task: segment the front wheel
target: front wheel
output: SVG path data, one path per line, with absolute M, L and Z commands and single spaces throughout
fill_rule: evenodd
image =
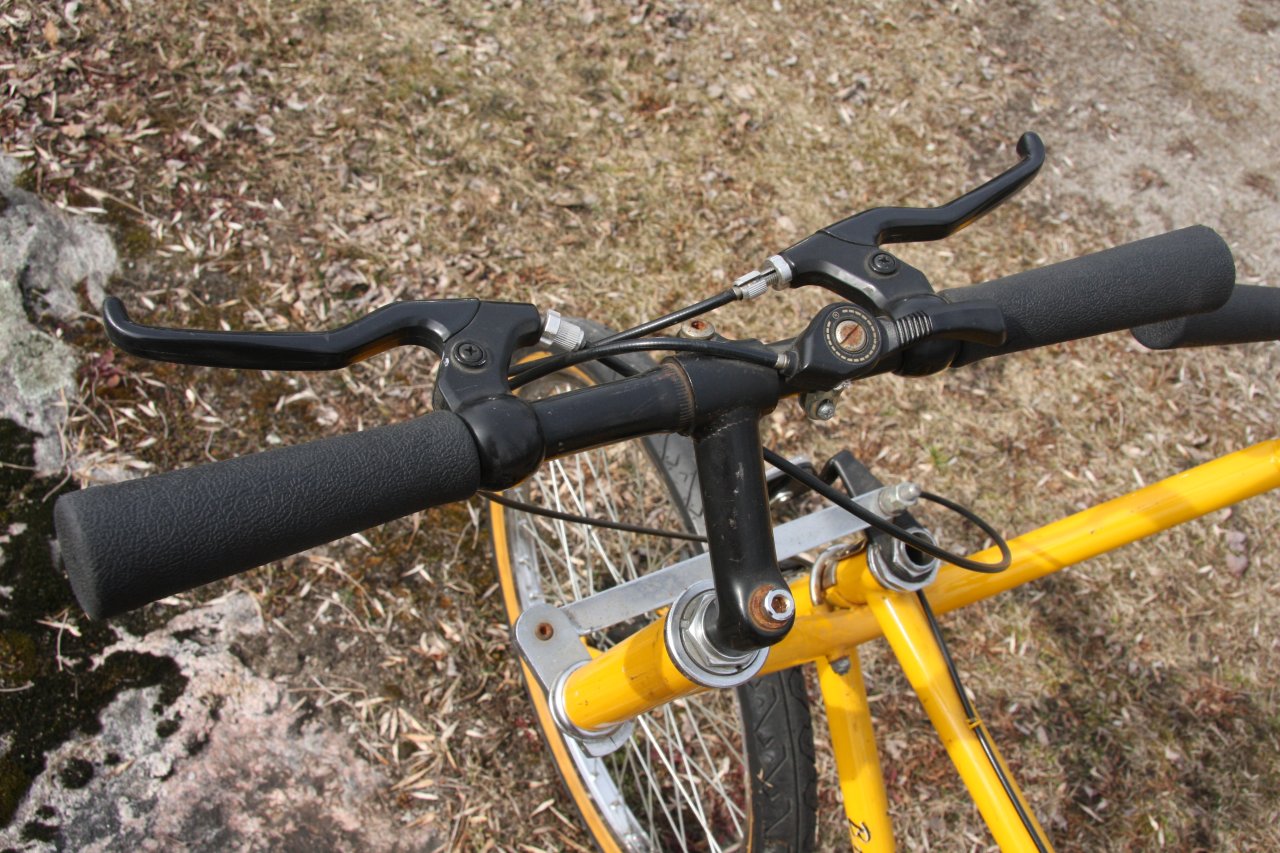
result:
M 811 720 L 803 677 L 798 669 L 765 676 L 731 691 L 714 691 L 678 700 L 637 719 L 633 736 L 623 748 L 603 758 L 591 757 L 555 726 L 540 686 L 522 663 L 525 681 L 553 761 L 596 843 L 604 850 L 797 851 L 813 849 L 815 830 L 816 787 Z M 697 543 L 555 520 L 491 503 L 489 508 L 495 557 L 509 621 L 513 624 L 524 608 L 536 603 L 565 604 L 689 556 Z M 659 436 L 600 448 L 545 464 L 534 477 L 507 493 L 507 497 L 581 516 L 602 517 L 658 529 L 701 532 L 702 510 L 691 441 L 679 436 Z M 590 363 L 530 384 L 522 393 L 543 396 L 609 380 L 617 374 Z M 596 649 L 608 648 L 642 626 L 647 617 L 586 638 Z M 643 356 L 635 366 L 652 366 Z

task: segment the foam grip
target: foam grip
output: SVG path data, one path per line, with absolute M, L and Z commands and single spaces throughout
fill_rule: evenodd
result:
M 480 466 L 475 441 L 464 421 L 452 412 L 435 412 L 410 421 L 120 483 L 93 487 L 59 497 L 53 514 L 61 555 L 77 599 L 90 617 L 102 619 L 425 508 L 471 497 L 480 485 Z
M 1205 226 L 1193 226 L 1093 254 L 968 287 L 945 291 L 940 295 L 950 303 L 984 299 L 998 303 L 1005 317 L 1008 334 L 1005 344 L 995 347 L 965 342 L 951 366 L 960 366 L 985 358 L 1211 311 L 1225 304 L 1234 289 L 1235 271 L 1231 252 L 1220 236 Z

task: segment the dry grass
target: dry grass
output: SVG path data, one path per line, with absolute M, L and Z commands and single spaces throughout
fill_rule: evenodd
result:
M 940 202 L 1009 164 L 1018 132 L 1043 128 L 1054 171 L 991 218 L 945 243 L 902 251 L 940 285 L 955 286 L 1135 238 L 1126 212 L 1073 192 L 1061 176 L 1074 168 L 1051 131 L 1073 107 L 1070 92 L 1048 85 L 1019 40 L 1032 9 L 920 3 L 818 4 L 626 4 L 227 2 L 109 0 L 81 3 L 72 21 L 45 4 L 8 0 L 3 9 L 9 85 L 0 127 L 9 154 L 27 159 L 34 189 L 115 228 L 128 265 L 117 291 L 150 323 L 265 329 L 331 326 L 393 299 L 469 296 L 522 299 L 620 326 L 707 295 L 766 255 L 839 216 L 875 204 Z M 1061 848 L 1275 848 L 1277 699 L 1276 499 L 1264 497 L 948 620 L 967 683 Z M 520 691 L 475 509 L 448 508 L 394 524 L 245 576 L 276 628 L 268 644 L 245 650 L 263 671 L 289 679 L 309 713 L 333 715 L 397 781 L 391 792 L 406 821 L 435 825 L 451 848 L 560 849 L 584 843 L 556 780 L 520 707 Z M 875 378 L 847 397 L 836 421 L 812 427 L 789 402 L 772 419 L 775 444 L 817 457 L 849 445 L 888 479 L 909 477 L 973 505 L 1001 528 L 1016 532 L 1272 434 L 1277 417 L 1275 350 L 1150 355 L 1118 336 L 1073 344 L 919 381 Z M 164 469 L 403 418 L 428 407 L 431 363 L 418 353 L 392 354 L 338 375 L 237 374 L 110 359 L 95 322 L 62 330 L 85 351 L 84 390 L 69 436 L 86 479 L 111 478 L 122 468 Z M 890 659 L 874 648 L 865 657 L 903 846 L 981 849 L 987 837 Z M 791 335 L 825 296 L 801 292 L 723 311 L 722 332 L 755 336 Z M 842 836 L 834 791 L 824 790 L 824 841 Z M 1276 269 L 1275 246 L 1248 247 L 1259 268 Z M 1066 3 L 1063 15 L 1093 15 L 1089 4 Z

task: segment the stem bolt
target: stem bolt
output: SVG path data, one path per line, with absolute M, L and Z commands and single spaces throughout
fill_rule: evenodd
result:
M 765 611 L 777 622 L 787 622 L 795 613 L 795 601 L 787 590 L 779 589 L 774 589 L 765 594 L 763 603 Z
M 715 335 L 715 329 L 712 323 L 704 319 L 691 319 L 684 323 L 679 330 L 679 336 L 686 339 L 697 340 L 709 340 Z
M 896 258 L 890 254 L 883 252 L 879 252 L 872 256 L 870 262 L 870 266 L 873 271 L 882 275 L 888 275 L 894 273 L 898 267 L 898 262 Z
M 485 364 L 486 358 L 484 349 L 476 343 L 465 341 L 456 346 L 454 350 L 454 356 L 459 363 L 467 367 L 480 367 Z

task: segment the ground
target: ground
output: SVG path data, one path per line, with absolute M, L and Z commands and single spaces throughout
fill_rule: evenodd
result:
M 0 110 L 0 136 L 25 188 L 112 229 L 123 269 L 109 289 L 151 324 L 268 329 L 330 327 L 393 299 L 470 295 L 518 299 L 623 326 L 710 293 L 816 227 L 873 204 L 938 204 L 1010 165 L 1019 133 L 1036 129 L 1047 141 L 1050 163 L 1033 185 L 992 215 L 945 242 L 902 250 L 940 286 L 958 286 L 1198 222 L 1217 228 L 1234 250 L 1241 281 L 1275 283 L 1280 272 L 1275 223 L 1280 220 L 1280 6 L 1272 0 L 1181 2 L 553 3 L 114 0 L 60 4 L 1 2 L 6 98 Z M 953 646 L 980 707 L 1059 848 L 1276 849 L 1279 719 L 1276 497 L 1262 497 L 947 620 Z M 155 607 L 127 626 L 93 626 L 55 591 L 32 617 L 32 648 L 51 651 L 70 626 L 99 640 L 71 665 L 85 668 L 112 643 L 182 642 L 168 626 L 208 601 L 253 601 L 262 625 L 227 646 L 242 675 L 279 686 L 282 707 L 364 758 L 389 821 L 450 848 L 557 849 L 586 843 L 526 717 L 495 590 L 478 504 L 431 511 Z M 1275 433 L 1277 349 L 1152 354 L 1116 334 L 918 380 L 876 378 L 846 396 L 835 421 L 813 426 L 789 403 L 772 417 L 772 443 L 817 457 L 848 445 L 887 479 L 909 477 L 973 505 L 1002 529 L 1017 532 Z M 404 418 L 429 406 L 431 359 L 399 351 L 337 375 L 244 374 L 150 364 L 111 354 L 88 304 L 73 322 L 32 317 L 76 350 L 80 372 L 65 434 L 74 479 L 88 484 L 132 469 L 157 471 Z M 988 837 L 883 649 L 864 654 L 903 847 L 985 848 Z M 792 335 L 824 296 L 800 292 L 725 310 L 716 325 L 728 335 Z M 42 754 L 51 772 L 111 774 L 93 722 L 77 722 Z M 33 793 L 3 836 L 13 844 L 73 843 Z M 102 706 L 180 682 L 160 665 L 119 675 Z M 841 835 L 835 791 L 823 789 L 824 841 Z M 21 486 L 27 511 L 61 481 Z M 4 648 L 39 671 L 27 645 L 7 634 Z M 275 786 L 287 795 L 307 778 L 286 773 Z M 245 809 L 273 813 L 246 793 Z M 6 689 L 26 682 L 4 669 Z M 179 737 L 200 730 L 184 716 Z

